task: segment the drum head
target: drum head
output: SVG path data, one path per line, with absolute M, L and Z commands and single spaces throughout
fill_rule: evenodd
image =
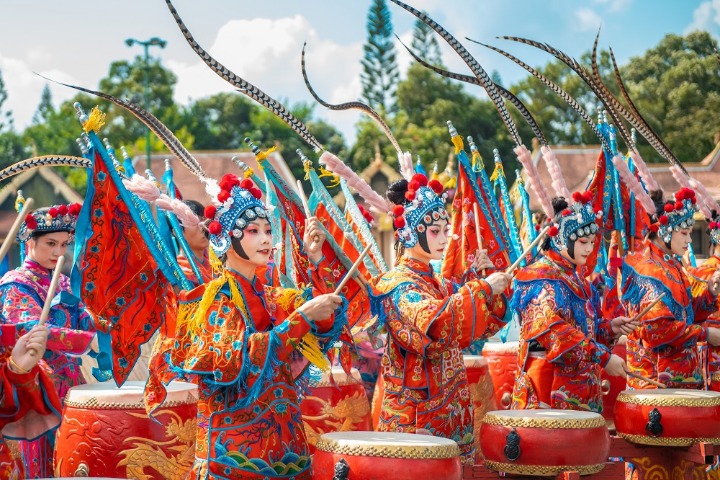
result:
M 466 368 L 479 368 L 486 367 L 488 362 L 486 358 L 480 355 L 463 355 L 464 363 Z
M 377 456 L 399 458 L 450 458 L 459 456 L 459 448 L 454 440 L 427 435 L 391 432 L 351 431 L 349 432 L 335 432 L 322 435 L 317 444 L 317 449 L 322 451 L 352 455 Z
M 510 427 L 549 428 L 587 428 L 606 427 L 605 419 L 599 414 L 591 412 L 553 409 L 529 409 L 527 410 L 511 410 L 491 411 L 486 414 L 483 422 L 491 425 L 501 425 Z
M 98 407 L 103 408 L 123 408 L 144 409 L 144 392 L 145 382 L 139 381 L 127 381 L 119 389 L 113 381 L 81 385 L 73 387 L 68 391 L 65 401 L 66 405 L 84 408 Z M 196 403 L 198 398 L 197 385 L 185 382 L 174 381 L 167 385 L 167 398 L 164 403 L 165 407 L 169 404 L 176 405 L 190 403 Z
M 483 355 L 490 354 L 488 355 L 513 354 L 517 354 L 519 347 L 519 342 L 516 341 L 512 342 L 488 342 L 484 344 L 482 352 L 483 352 Z
M 639 405 L 658 406 L 688 406 L 707 407 L 720 406 L 720 392 L 682 389 L 649 389 L 645 390 L 627 390 L 621 391 L 617 398 L 617 402 Z
M 322 373 L 319 379 L 311 379 L 310 384 L 313 387 L 325 387 L 332 386 L 331 379 L 331 374 L 333 378 L 335 386 L 340 386 L 352 384 L 360 384 L 362 381 L 359 371 L 355 368 L 351 368 L 351 376 L 347 375 L 341 366 L 333 366 L 330 371 L 322 372 Z

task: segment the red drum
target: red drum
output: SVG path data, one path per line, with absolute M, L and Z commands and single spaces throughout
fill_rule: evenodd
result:
M 171 382 L 167 387 L 168 395 L 166 400 L 156 413 L 154 422 L 146 414 L 143 396 L 144 382 L 130 381 L 118 389 L 113 381 L 72 387 L 66 395 L 62 422 L 57 432 L 55 454 L 55 477 L 74 476 L 96 477 L 111 476 L 125 478 L 184 478 L 191 468 L 195 458 L 195 445 L 197 418 L 197 385 L 183 382 Z
M 509 409 L 512 399 L 512 394 L 517 370 L 518 342 L 508 342 L 504 343 L 494 342 L 487 342 L 483 348 L 482 355 L 487 359 L 490 374 L 494 388 L 496 401 L 499 408 L 505 409 Z
M 715 372 L 710 375 L 709 390 L 717 392 L 720 392 L 720 372 Z
M 480 449 L 480 426 L 485 415 L 488 411 L 497 409 L 493 391 L 493 384 L 489 372 L 487 359 L 482 356 L 468 355 L 464 355 L 464 363 L 466 368 L 468 383 L 472 401 L 474 426 L 473 432 L 475 437 L 476 457 L 476 461 L 482 460 L 482 455 Z
M 615 424 L 618 435 L 633 443 L 647 445 L 677 446 L 686 447 L 699 442 L 705 442 L 720 445 L 720 392 L 679 389 L 658 389 L 656 390 L 627 390 L 620 393 L 615 408 Z
M 348 480 L 371 480 L 378 479 L 411 480 L 427 479 L 438 480 L 456 480 L 462 478 L 462 468 L 459 449 L 454 441 L 434 436 L 388 432 L 337 432 L 323 435 L 317 442 L 317 447 L 312 463 L 314 480 L 328 480 L 334 477 L 335 464 L 343 458 L 349 467 Z
M 358 369 L 352 368 L 350 377 L 346 374 L 340 366 L 333 366 L 332 373 L 335 385 L 330 384 L 330 372 L 324 372 L 320 380 L 311 382 L 308 395 L 301 401 L 300 406 L 307 440 L 312 453 L 320 436 L 326 433 L 362 430 L 372 430 L 372 421 L 370 411 L 370 407 Z
M 596 473 L 603 469 L 607 461 L 610 448 L 610 436 L 604 418 L 597 413 L 565 410 L 541 409 L 539 410 L 513 410 L 488 412 L 481 427 L 481 446 L 486 466 L 490 469 L 512 474 L 543 476 L 554 476 L 566 471 L 576 471 L 583 475 Z
M 608 375 L 603 368 L 601 371 L 603 399 L 603 408 L 602 415 L 611 426 L 614 419 L 614 413 L 616 400 L 620 392 L 627 388 L 626 379 L 620 376 L 614 376 Z M 622 344 L 616 344 L 612 352 L 624 360 L 626 359 L 626 346 L 623 342 Z
M 382 374 L 379 374 L 377 380 L 374 390 L 372 400 L 372 424 L 373 430 L 377 430 L 380 414 L 382 407 L 382 400 L 384 389 L 384 382 Z

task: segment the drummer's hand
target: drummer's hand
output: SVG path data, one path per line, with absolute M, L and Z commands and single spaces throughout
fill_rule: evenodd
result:
M 624 360 L 620 357 L 618 355 L 612 354 L 609 360 L 604 368 L 608 375 L 626 377 L 626 364 Z
M 470 267 L 476 270 L 476 271 L 480 271 L 484 269 L 491 269 L 495 268 L 487 253 L 487 249 L 480 249 L 476 251 L 475 259 Z
M 35 325 L 30 331 L 19 338 L 15 346 L 13 347 L 11 357 L 14 363 L 21 369 L 26 372 L 32 370 L 45 353 L 49 330 L 47 326 L 43 325 Z M 19 374 L 24 372 L 15 372 Z
M 331 294 L 324 294 L 311 299 L 298 308 L 298 311 L 303 313 L 308 319 L 314 322 L 328 319 L 342 303 L 342 299 L 339 295 Z
M 624 335 L 628 335 L 634 331 L 634 329 L 640 326 L 640 321 L 632 318 L 627 317 L 623 316 L 616 317 L 610 322 L 613 333 L 617 336 Z
M 713 296 L 718 296 L 720 293 L 720 270 L 717 270 L 711 277 L 708 281 L 708 288 L 710 292 Z
M 322 246 L 326 237 L 324 231 L 320 226 L 319 220 L 314 216 L 306 219 L 303 240 L 306 252 L 309 260 L 316 264 L 322 259 Z
M 498 295 L 504 292 L 507 288 L 512 278 L 512 275 L 502 272 L 493 272 L 488 276 L 484 279 L 490 286 L 492 290 L 493 295 Z
M 708 327 L 707 340 L 708 343 L 713 346 L 720 346 L 720 328 L 710 327 Z

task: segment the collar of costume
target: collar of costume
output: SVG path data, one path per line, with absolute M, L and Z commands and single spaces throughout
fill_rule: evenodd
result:
M 406 256 L 402 256 L 400 260 L 398 265 L 403 266 L 411 270 L 420 275 L 425 276 L 433 277 L 434 273 L 432 266 L 428 263 L 423 262 Z
M 581 281 L 585 276 L 587 272 L 584 266 L 579 267 L 574 264 L 557 252 L 551 249 L 547 251 L 543 257 L 526 268 L 516 270 L 515 279 L 518 285 L 524 283 L 542 281 L 546 282 L 559 281 L 566 285 L 578 298 L 588 298 L 589 294 L 589 284 Z
M 210 234 L 210 245 L 218 256 L 223 255 L 231 246 L 231 237 L 241 238 L 244 229 L 248 223 L 258 218 L 268 218 L 268 210 L 261 200 L 262 193 L 249 178 L 241 180 L 233 174 L 226 174 L 218 184 L 220 188 L 216 202 L 220 206 L 216 207 L 212 205 L 205 208 L 205 217 L 211 220 L 207 228 Z
M 408 190 L 405 195 L 409 203 L 395 206 L 390 214 L 394 217 L 394 225 L 397 229 L 396 236 L 405 248 L 412 248 L 418 241 L 418 234 L 424 233 L 427 227 L 439 219 L 449 219 L 444 200 L 446 196 L 443 192 L 443 185 L 435 179 L 428 182 L 427 177 L 421 174 L 416 174 L 408 184 Z
M 555 223 L 548 233 L 551 238 L 551 246 L 558 252 L 567 248 L 570 242 L 582 237 L 594 235 L 598 232 L 599 227 L 597 222 L 602 218 L 602 210 L 594 211 L 592 203 L 593 197 L 591 192 L 575 192 L 572 196 L 573 202 L 564 210 L 555 216 Z
M 34 211 L 26 216 L 17 236 L 18 242 L 25 243 L 31 236 L 34 232 L 55 232 L 57 231 L 74 232 L 78 216 L 81 209 L 81 204 L 75 203 L 73 204 L 52 206 L 48 208 L 42 208 Z
M 694 215 L 697 210 L 695 192 L 689 188 L 682 188 L 674 194 L 675 200 L 675 204 L 667 203 L 664 207 L 664 214 L 659 217 L 657 222 L 651 225 L 650 229 L 656 232 L 661 239 L 666 243 L 670 243 L 673 231 L 690 228 L 695 224 Z

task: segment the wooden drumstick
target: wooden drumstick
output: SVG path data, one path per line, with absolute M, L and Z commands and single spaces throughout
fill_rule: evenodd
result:
M 3 260 L 11 247 L 16 236 L 29 211 L 32 209 L 34 202 L 33 198 L 27 198 L 20 212 L 11 227 L 0 249 L 0 263 Z
M 337 287 L 334 293 L 335 295 L 339 295 L 341 291 L 347 283 L 357 270 L 359 266 L 363 261 L 364 257 L 369 253 L 371 246 L 369 243 L 354 263 L 341 282 Z
M 650 311 L 658 302 L 664 298 L 665 294 L 666 293 L 663 293 L 659 296 L 640 312 L 631 320 L 634 322 L 639 321 L 642 317 Z
M 474 202 L 473 207 L 474 217 L 478 247 L 479 251 L 483 249 L 483 244 L 482 237 L 480 229 L 479 220 L 479 213 L 478 204 Z M 486 275 L 486 270 L 484 267 L 481 272 L 481 274 L 484 278 Z
M 646 382 L 659 388 L 664 389 L 668 387 L 666 385 L 662 383 L 648 378 L 633 372 L 627 371 L 626 372 L 627 376 L 641 380 Z
M 39 325 L 44 325 L 47 319 L 51 307 L 51 303 L 56 291 L 60 276 L 62 268 L 64 264 L 64 257 L 61 256 L 58 260 L 53 272 L 53 275 L 51 281 L 40 318 Z
M 537 237 L 509 268 L 507 269 L 505 273 L 511 274 L 520 264 L 522 260 L 526 255 L 530 254 L 535 247 L 542 241 L 549 230 L 551 226 L 547 226 L 541 231 Z
M 297 185 L 298 191 L 303 207 L 305 214 L 308 219 L 312 216 L 309 206 L 308 201 L 303 188 L 301 180 L 297 180 Z M 318 242 L 320 238 L 316 235 L 313 239 L 314 242 Z

